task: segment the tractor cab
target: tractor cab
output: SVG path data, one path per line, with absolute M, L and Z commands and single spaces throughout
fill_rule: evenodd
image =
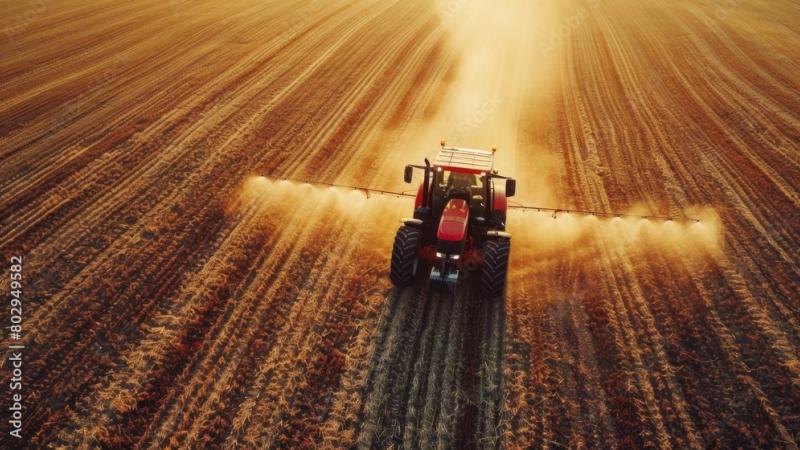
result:
M 488 240 L 507 239 L 505 231 L 506 197 L 514 195 L 515 181 L 497 174 L 493 167 L 494 148 L 490 151 L 469 148 L 447 147 L 443 140 L 440 151 L 432 165 L 426 158 L 424 166 L 408 165 L 405 170 L 405 181 L 411 183 L 413 169 L 423 169 L 424 175 L 417 192 L 413 219 L 404 219 L 405 226 L 399 232 L 396 244 L 405 246 L 415 242 L 416 250 L 413 257 L 404 256 L 408 261 L 422 259 L 433 263 L 430 279 L 438 284 L 454 286 L 459 278 L 460 269 L 466 260 L 470 263 L 483 259 L 481 248 Z M 403 265 L 399 255 L 409 255 L 408 251 L 395 247 L 393 278 L 398 286 L 409 282 L 411 266 Z M 417 266 L 416 261 L 412 267 L 415 274 Z
M 438 216 L 442 211 L 450 200 L 455 199 L 461 199 L 466 202 L 470 211 L 470 216 L 474 218 L 482 216 L 485 209 L 483 177 L 476 174 L 457 172 L 448 169 L 434 172 L 432 195 L 432 208 L 434 215 Z

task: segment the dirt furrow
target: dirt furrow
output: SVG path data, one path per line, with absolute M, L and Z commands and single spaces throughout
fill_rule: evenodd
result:
M 0 255 L 24 255 L 25 445 L 37 447 L 533 448 L 773 448 L 796 448 L 800 427 L 800 314 L 798 281 L 800 140 L 797 5 L 788 0 L 758 0 L 674 2 L 607 0 L 477 2 L 257 1 L 68 0 L 0 3 L 0 245 Z M 438 138 L 472 148 L 499 144 L 494 167 L 517 179 L 519 202 L 558 207 L 700 216 L 698 225 L 510 212 L 507 225 L 514 238 L 506 296 L 483 299 L 471 272 L 452 293 L 428 287 L 425 270 L 412 288 L 394 289 L 386 275 L 397 218 L 411 215 L 414 202 L 273 180 L 283 176 L 396 190 L 415 189 L 401 182 L 401 166 L 435 156 Z M 11 288 L 8 264 L 0 266 L 0 292 Z M 0 446 L 14 446 L 4 421 Z

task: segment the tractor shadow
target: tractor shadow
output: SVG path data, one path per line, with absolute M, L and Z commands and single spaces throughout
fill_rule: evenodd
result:
M 441 445 L 459 448 L 499 448 L 499 426 L 501 399 L 503 344 L 505 332 L 505 297 L 483 298 L 477 285 L 477 277 L 465 277 L 454 290 L 432 288 L 427 281 L 427 267 L 412 287 L 400 289 L 394 288 L 388 292 L 365 390 L 359 445 L 384 448 L 392 446 L 427 448 Z

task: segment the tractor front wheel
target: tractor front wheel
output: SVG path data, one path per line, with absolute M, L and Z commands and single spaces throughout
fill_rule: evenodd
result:
M 405 287 L 411 285 L 415 279 L 417 267 L 417 254 L 419 247 L 421 234 L 421 230 L 417 228 L 408 226 L 403 226 L 398 229 L 393 246 L 390 275 L 392 282 L 398 287 Z
M 502 295 L 506 282 L 509 256 L 510 252 L 510 240 L 506 238 L 499 238 L 487 241 L 484 246 L 484 264 L 480 282 L 482 291 L 485 295 L 493 298 Z

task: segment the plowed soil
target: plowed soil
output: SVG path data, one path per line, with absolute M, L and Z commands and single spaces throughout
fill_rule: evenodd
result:
M 24 446 L 78 448 L 271 447 L 558 448 L 671 448 L 797 447 L 800 437 L 800 126 L 800 6 L 791 0 L 622 1 L 379 1 L 43 0 L 0 3 L 0 216 L 1 292 L 8 295 L 11 256 L 24 258 Z M 403 191 L 402 167 L 435 156 L 440 137 L 457 146 L 498 149 L 494 167 L 518 180 L 517 202 L 541 206 L 698 217 L 701 223 L 509 212 L 513 252 L 506 295 L 483 299 L 471 271 L 453 293 L 431 290 L 424 281 L 398 291 L 388 281 L 389 256 L 399 217 L 411 215 L 412 200 L 278 180 L 284 177 Z M 15 447 L 4 412 L 0 446 Z

